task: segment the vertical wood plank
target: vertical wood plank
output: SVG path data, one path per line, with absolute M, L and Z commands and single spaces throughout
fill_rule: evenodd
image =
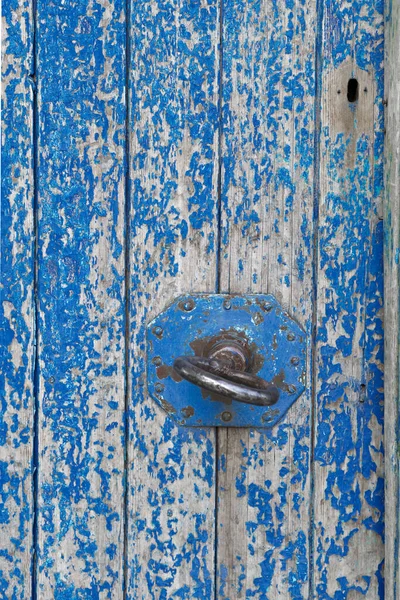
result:
M 130 132 L 131 226 L 130 268 L 131 272 L 131 362 L 132 396 L 130 403 L 129 485 L 128 580 L 127 597 L 131 600 L 174 599 L 214 599 L 215 431 L 177 427 L 145 392 L 145 332 L 147 323 L 181 293 L 215 292 L 217 238 L 218 50 L 219 25 L 216 0 L 189 1 L 165 0 L 131 2 Z
M 312 288 L 315 50 L 316 10 L 315 2 L 275 2 L 254 0 L 223 3 L 223 69 L 222 222 L 221 287 L 223 292 L 242 293 L 272 293 L 305 329 L 310 339 L 312 320 Z M 308 355 L 307 391 L 299 398 L 280 424 L 272 430 L 219 429 L 218 520 L 218 598 L 236 600 L 251 598 L 308 598 L 308 552 L 310 489 L 309 464 L 310 458 L 311 370 L 310 345 Z
M 314 598 L 383 598 L 383 358 L 382 295 L 383 87 L 383 2 L 329 0 L 324 4 L 321 52 L 320 190 L 318 246 L 316 377 L 316 408 L 314 466 L 315 488 Z
M 31 599 L 33 493 L 32 478 L 34 395 L 34 299 L 33 295 L 34 273 L 34 215 L 33 138 L 33 81 L 30 77 L 33 67 L 33 26 L 31 1 L 26 0 L 13 0 L 2 4 L 2 68 L 1 129 L 2 133 L 1 152 L 1 234 L 0 369 L 0 520 L 2 532 L 0 546 L 0 594 L 2 598 L 25 600 Z
M 399 383 L 400 379 L 399 362 L 399 307 L 400 289 L 399 268 L 400 246 L 400 82 L 399 74 L 400 67 L 400 2 L 396 0 L 386 2 L 385 41 L 385 98 L 387 102 L 385 150 L 386 167 L 385 178 L 385 332 L 385 526 L 387 533 L 385 537 L 385 600 L 400 600 L 400 567 L 399 548 L 400 530 L 399 526 L 400 508 L 399 500 L 400 478 L 399 449 L 400 438 L 399 421 Z
M 125 310 L 124 294 L 125 134 L 125 6 L 122 0 L 96 0 L 56 3 L 38 0 L 38 10 L 39 210 L 39 256 L 38 273 L 40 309 L 39 318 L 39 397 L 38 598 L 96 598 L 118 600 L 123 598 L 123 562 L 124 386 L 124 332 Z

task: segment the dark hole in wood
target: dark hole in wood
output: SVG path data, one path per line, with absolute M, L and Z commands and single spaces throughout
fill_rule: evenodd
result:
M 362 383 L 361 385 L 360 383 L 360 388 L 359 401 L 360 403 L 364 403 L 366 399 L 366 392 L 367 392 L 366 388 L 366 384 Z
M 351 78 L 348 83 L 347 92 L 347 98 L 350 103 L 353 103 L 357 101 L 359 97 L 359 85 L 357 80 L 353 78 Z

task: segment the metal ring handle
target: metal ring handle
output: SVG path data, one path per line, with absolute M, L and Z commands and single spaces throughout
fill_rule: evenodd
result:
M 264 406 L 269 406 L 275 404 L 279 398 L 279 389 L 274 385 L 257 376 L 247 373 L 232 370 L 227 364 L 214 358 L 210 358 L 194 356 L 180 356 L 174 362 L 174 368 L 181 377 L 200 387 L 243 403 Z

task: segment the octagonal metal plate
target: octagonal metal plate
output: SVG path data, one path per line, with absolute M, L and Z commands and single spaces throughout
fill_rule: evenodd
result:
M 280 420 L 305 389 L 306 336 L 298 324 L 284 311 L 276 299 L 270 295 L 215 295 L 192 295 L 182 296 L 149 323 L 147 334 L 147 355 L 148 389 L 150 395 L 178 424 L 193 427 L 199 426 L 250 427 L 272 427 Z M 228 398 L 214 397 L 210 393 L 183 379 L 175 372 L 172 365 L 179 355 L 202 355 L 208 342 L 221 333 L 232 334 L 246 338 L 251 347 L 255 357 L 251 371 L 266 380 L 274 383 L 280 390 L 280 397 L 277 403 L 269 408 L 242 403 Z

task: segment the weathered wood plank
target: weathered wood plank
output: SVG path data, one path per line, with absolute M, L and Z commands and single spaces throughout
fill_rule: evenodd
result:
M 315 363 L 316 373 L 316 407 L 314 463 L 314 526 L 315 530 L 313 591 L 316 598 L 383 598 L 383 407 L 382 246 L 383 56 L 383 2 L 332 0 L 324 5 L 321 47 L 321 71 L 320 184 L 317 291 L 318 303 Z
M 27 0 L 13 0 L 2 4 L 2 78 L 1 209 L 1 234 L 0 369 L 0 520 L 2 532 L 0 546 L 0 594 L 2 598 L 25 600 L 31 599 L 33 492 L 33 464 L 34 367 L 34 258 L 33 95 L 33 81 L 30 77 L 33 71 L 33 23 L 31 2 Z
M 55 3 L 38 0 L 38 58 L 39 162 L 38 168 L 39 238 L 38 274 L 40 310 L 39 315 L 39 398 L 38 593 L 38 598 L 97 598 L 117 600 L 123 597 L 123 534 L 124 518 L 123 495 L 124 453 L 124 332 L 125 310 L 124 294 L 125 134 L 125 4 L 122 0 Z
M 387 533 L 385 537 L 385 600 L 400 600 L 400 562 L 399 551 L 400 529 L 400 507 L 399 503 L 400 473 L 399 453 L 400 443 L 399 414 L 400 390 L 399 350 L 400 308 L 399 304 L 400 294 L 399 262 L 400 252 L 400 77 L 400 1 L 390 0 L 386 3 L 385 39 L 385 98 L 387 102 L 386 119 L 385 158 L 386 162 L 385 185 L 385 348 L 385 526 Z
M 145 392 L 145 324 L 181 293 L 215 291 L 217 235 L 218 51 L 219 24 L 216 0 L 197 2 L 169 0 L 131 2 L 130 130 L 131 228 L 131 307 L 131 421 L 129 453 L 129 483 L 128 580 L 127 595 L 130 600 L 214 598 L 215 435 L 213 431 L 178 428 Z
M 312 337 L 312 275 L 314 120 L 316 7 L 314 2 L 271 1 L 224 1 L 223 16 L 223 119 L 221 288 L 223 292 L 243 293 L 273 293 Z M 280 424 L 272 430 L 257 431 L 234 429 L 219 430 L 218 519 L 218 598 L 239 600 L 247 598 L 308 598 L 308 553 L 310 490 L 309 463 L 310 459 L 311 365 L 309 345 L 308 356 L 307 391 L 295 404 Z

